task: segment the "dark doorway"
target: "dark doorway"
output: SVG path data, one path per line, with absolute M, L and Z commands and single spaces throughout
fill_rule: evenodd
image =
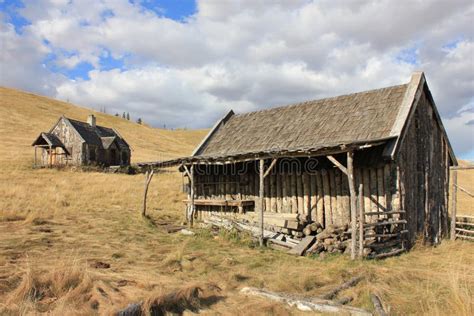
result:
M 110 164 L 113 165 L 117 165 L 117 154 L 115 149 L 111 149 L 110 154 Z

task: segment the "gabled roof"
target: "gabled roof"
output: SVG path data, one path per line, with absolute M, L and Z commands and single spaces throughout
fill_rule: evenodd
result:
M 44 145 L 52 147 L 50 148 L 55 148 L 59 147 L 63 149 L 65 152 L 69 154 L 66 148 L 56 135 L 49 133 L 41 133 L 33 143 L 32 146 L 38 145 L 39 146 Z
M 128 144 L 122 138 L 114 129 L 101 126 L 97 125 L 94 127 L 85 122 L 83 122 L 64 117 L 72 126 L 79 134 L 82 138 L 87 144 L 95 145 L 106 149 L 115 141 L 120 148 L 129 148 Z
M 196 149 L 192 156 L 196 158 L 226 158 L 254 154 L 255 156 L 269 153 L 306 151 L 315 152 L 322 149 L 335 148 L 344 148 L 352 144 L 367 144 L 391 140 L 392 150 L 388 155 L 393 159 L 398 147 L 399 139 L 404 133 L 411 114 L 414 109 L 426 83 L 422 72 L 413 74 L 411 81 L 407 84 L 400 85 L 330 98 L 299 103 L 291 105 L 236 115 L 231 111 L 221 120 L 214 127 L 200 145 Z M 441 121 L 437 113 L 438 123 L 445 134 Z M 454 162 L 454 153 L 450 150 Z

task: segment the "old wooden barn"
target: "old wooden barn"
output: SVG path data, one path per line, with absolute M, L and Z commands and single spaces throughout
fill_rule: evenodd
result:
M 34 149 L 34 166 L 41 166 L 86 165 L 101 165 L 105 166 L 124 165 L 130 165 L 131 151 L 130 147 L 123 137 L 114 129 L 97 125 L 95 115 L 89 115 L 86 123 L 61 116 L 49 132 L 42 132 L 33 143 Z
M 389 239 L 400 251 L 409 248 L 418 236 L 430 243 L 438 243 L 448 232 L 448 201 L 449 167 L 457 162 L 424 76 L 422 72 L 413 74 L 409 83 L 385 88 L 241 114 L 230 112 L 216 124 L 190 157 L 175 160 L 167 163 L 181 164 L 190 185 L 186 209 L 193 219 L 201 219 L 214 215 L 246 218 L 257 223 L 262 231 L 275 224 L 287 233 L 304 229 L 295 221 L 314 222 L 323 227 L 347 225 L 352 239 L 351 252 L 354 257 L 357 248 L 362 249 L 365 241 L 385 242 Z

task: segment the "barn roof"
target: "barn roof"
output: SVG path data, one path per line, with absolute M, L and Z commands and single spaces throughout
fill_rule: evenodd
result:
M 415 72 L 409 83 L 390 87 L 300 103 L 242 114 L 235 114 L 231 111 L 217 123 L 200 145 L 194 151 L 192 159 L 225 159 L 248 156 L 261 156 L 267 154 L 302 152 L 312 152 L 338 150 L 354 145 L 362 146 L 383 141 L 390 145 L 388 156 L 392 157 L 399 145 L 399 140 L 421 93 L 426 84 L 423 72 Z M 440 127 L 444 131 L 439 115 L 434 107 Z M 454 155 L 451 149 L 451 155 L 455 161 Z

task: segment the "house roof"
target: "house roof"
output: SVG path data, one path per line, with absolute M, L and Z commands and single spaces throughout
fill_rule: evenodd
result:
M 383 141 L 389 143 L 391 152 L 387 154 L 393 159 L 399 144 L 399 138 L 403 135 L 411 115 L 416 107 L 417 101 L 425 86 L 428 92 L 423 72 L 415 72 L 409 83 L 390 87 L 300 103 L 242 114 L 235 114 L 231 111 L 219 121 L 193 153 L 192 160 L 201 159 L 206 160 L 243 158 L 245 156 L 262 156 L 266 154 L 313 153 L 324 150 L 329 151 L 335 151 L 357 145 L 358 148 Z M 437 119 L 441 129 L 445 133 L 438 114 Z M 456 160 L 449 144 L 452 160 Z
M 65 118 L 70 122 L 73 127 L 79 134 L 87 144 L 95 145 L 100 146 L 106 149 L 115 141 L 120 148 L 129 148 L 129 146 L 121 136 L 113 129 L 97 125 L 94 127 L 85 122 L 74 120 L 69 118 Z

